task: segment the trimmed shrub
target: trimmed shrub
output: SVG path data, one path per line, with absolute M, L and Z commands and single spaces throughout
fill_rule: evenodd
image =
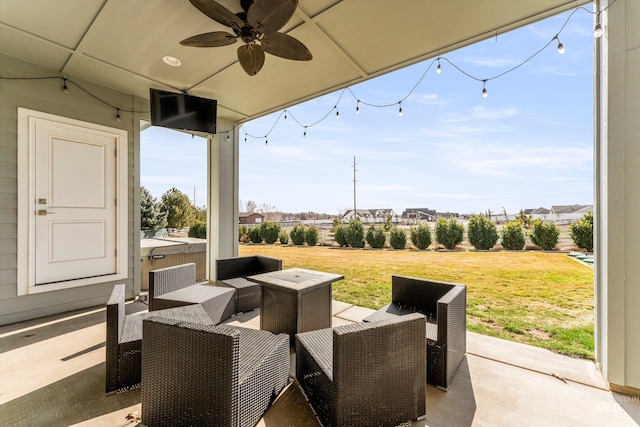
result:
M 267 244 L 271 244 L 275 243 L 278 239 L 279 234 L 281 230 L 280 224 L 270 221 L 265 221 L 260 225 L 259 230 L 260 236 Z
M 532 228 L 530 232 L 530 238 L 533 244 L 545 250 L 554 250 L 558 242 L 560 231 L 556 224 L 552 222 L 546 222 L 540 219 L 537 219 L 532 222 Z
M 414 227 L 410 227 L 410 237 L 412 242 L 415 247 L 421 250 L 427 249 L 432 243 L 432 238 L 430 229 L 428 225 L 429 224 L 421 223 Z
M 289 237 L 285 230 L 281 230 L 278 237 L 279 241 L 281 245 L 287 245 L 289 241 Z
M 318 242 L 318 238 L 319 234 L 318 229 L 314 226 L 310 226 L 306 228 L 304 235 L 304 240 L 307 244 L 309 246 L 316 246 Z
M 346 233 L 347 230 L 345 225 L 341 223 L 340 224 L 336 224 L 334 227 L 334 238 L 337 244 L 342 247 L 343 246 L 347 246 L 348 244 Z
M 467 233 L 470 244 L 479 250 L 489 250 L 496 244 L 499 238 L 496 225 L 490 218 L 482 215 L 473 215 L 469 218 Z
M 593 250 L 593 212 L 588 212 L 579 220 L 571 225 L 570 228 L 569 233 L 575 245 L 582 249 L 589 251 Z
M 253 227 L 248 228 L 247 234 L 251 242 L 256 243 L 260 243 L 262 242 L 262 238 L 260 235 L 260 228 L 255 226 Z
M 454 250 L 456 246 L 462 242 L 464 233 L 464 226 L 453 217 L 446 219 L 442 217 L 437 220 L 435 229 L 436 241 L 447 249 Z
M 303 225 L 297 225 L 292 228 L 292 229 L 290 233 L 290 237 L 293 244 L 296 245 L 303 245 L 305 240 L 305 226 Z
M 347 242 L 351 247 L 356 248 L 363 248 L 365 243 L 365 238 L 364 227 L 360 219 L 355 218 L 349 221 L 348 225 L 346 227 L 346 234 L 345 232 Z
M 501 231 L 502 239 L 501 243 L 504 249 L 509 250 L 522 250 L 525 245 L 525 236 L 522 225 L 521 221 L 516 220 L 509 222 L 503 227 Z
M 404 249 L 406 246 L 406 233 L 401 229 L 395 226 L 390 229 L 390 244 L 393 249 Z
M 383 248 L 386 240 L 386 235 L 384 230 L 382 226 L 371 225 L 368 229 L 366 233 L 366 240 L 370 247 L 378 249 Z
M 188 237 L 192 237 L 197 238 L 206 239 L 206 235 L 207 229 L 206 223 L 202 222 L 196 222 L 189 228 Z

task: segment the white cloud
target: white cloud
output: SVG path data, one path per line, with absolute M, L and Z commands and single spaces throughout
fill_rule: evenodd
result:
M 514 116 L 517 114 L 517 110 L 515 107 L 511 107 L 498 109 L 493 109 L 483 106 L 477 105 L 472 108 L 471 114 L 473 118 L 477 119 L 488 120 L 492 120 L 501 119 Z

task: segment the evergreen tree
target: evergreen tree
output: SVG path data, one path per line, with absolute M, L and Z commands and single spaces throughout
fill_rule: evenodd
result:
M 187 195 L 175 188 L 172 188 L 162 195 L 162 211 L 167 214 L 168 227 L 180 229 L 191 225 L 194 221 L 196 210 Z
M 167 213 L 161 211 L 161 206 L 146 188 L 143 185 L 140 189 L 140 202 L 141 224 L 141 229 L 146 230 L 157 230 L 166 227 L 167 221 Z

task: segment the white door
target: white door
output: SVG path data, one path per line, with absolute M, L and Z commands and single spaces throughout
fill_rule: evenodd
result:
M 56 123 L 44 121 L 37 123 L 35 131 L 35 209 L 31 213 L 35 218 L 35 286 L 77 279 L 114 274 L 117 270 L 117 249 L 116 164 L 117 140 L 111 135 L 71 126 L 62 126 Z

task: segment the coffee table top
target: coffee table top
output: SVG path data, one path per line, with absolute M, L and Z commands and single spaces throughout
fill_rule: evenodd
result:
M 344 279 L 342 275 L 298 268 L 290 268 L 292 269 L 281 270 L 250 276 L 247 279 L 265 286 L 283 288 L 299 292 L 312 289 L 319 286 L 328 285 L 336 281 Z

